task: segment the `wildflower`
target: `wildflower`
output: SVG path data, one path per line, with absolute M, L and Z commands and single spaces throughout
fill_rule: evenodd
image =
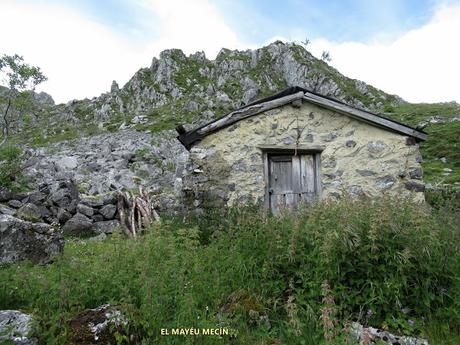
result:
M 372 316 L 373 314 L 373 313 L 372 309 L 368 309 L 367 312 L 367 316 L 368 318 Z
M 412 326 L 414 325 L 414 321 L 410 319 L 408 321 L 409 326 L 413 327 Z

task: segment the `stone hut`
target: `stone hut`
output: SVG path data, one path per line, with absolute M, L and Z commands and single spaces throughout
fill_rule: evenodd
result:
M 294 207 L 301 202 L 309 203 L 315 200 L 327 198 L 339 198 L 345 195 L 358 196 L 380 196 L 385 195 L 410 196 L 419 201 L 424 200 L 421 163 L 418 142 L 426 140 L 427 134 L 416 129 L 362 109 L 357 109 L 337 100 L 297 87 L 292 87 L 273 96 L 251 103 L 224 116 L 188 132 L 181 125 L 177 128 L 179 141 L 190 151 L 190 159 L 183 182 L 183 192 L 190 206 L 196 208 L 223 205 L 229 206 L 249 202 L 261 202 L 275 213 L 282 207 Z

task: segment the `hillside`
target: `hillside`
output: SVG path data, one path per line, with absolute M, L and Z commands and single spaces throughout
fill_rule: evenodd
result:
M 278 41 L 257 50 L 234 51 L 223 48 L 214 60 L 208 60 L 202 51 L 188 56 L 178 49 L 164 50 L 158 59 L 153 57 L 151 65 L 138 71 L 121 89 L 114 80 L 110 91 L 92 99 L 74 100 L 64 104 L 55 105 L 41 102 L 26 117 L 24 122 L 16 124 L 17 132 L 15 140 L 33 147 L 48 146 L 53 143 L 127 129 L 143 132 L 155 133 L 171 129 L 180 123 L 196 125 L 210 120 L 256 99 L 272 94 L 289 86 L 300 86 L 338 99 L 355 106 L 378 112 L 415 126 L 424 122 L 428 124 L 426 131 L 431 134 L 430 138 L 422 147 L 427 182 L 435 184 L 449 184 L 460 183 L 459 165 L 460 161 L 455 149 L 458 144 L 460 105 L 453 103 L 445 104 L 421 105 L 405 103 L 399 96 L 390 95 L 363 82 L 345 77 L 325 62 L 316 58 L 300 45 Z

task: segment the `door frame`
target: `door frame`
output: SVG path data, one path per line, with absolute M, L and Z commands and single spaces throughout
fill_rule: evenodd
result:
M 265 194 L 264 199 L 264 205 L 266 209 L 270 209 L 270 196 L 269 191 L 270 187 L 269 178 L 269 159 L 271 155 L 284 155 L 291 156 L 308 154 L 313 156 L 315 174 L 314 178 L 315 184 L 315 190 L 318 200 L 320 200 L 322 196 L 321 171 L 321 154 L 325 147 L 323 146 L 279 146 L 263 145 L 258 147 L 262 152 L 264 171 Z

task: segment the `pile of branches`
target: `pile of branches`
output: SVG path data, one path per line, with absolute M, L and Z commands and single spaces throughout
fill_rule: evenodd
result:
M 120 219 L 120 223 L 125 233 L 130 237 L 136 237 L 144 231 L 148 225 L 154 221 L 160 221 L 160 217 L 155 210 L 150 196 L 140 187 L 138 195 L 128 191 L 117 191 L 118 201 L 117 206 Z

